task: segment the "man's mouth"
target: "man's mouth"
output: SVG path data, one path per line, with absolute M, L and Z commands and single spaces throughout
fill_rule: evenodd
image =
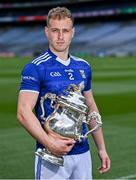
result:
M 59 42 L 61 41 L 57 42 L 57 44 L 61 44 L 60 45 L 65 43 L 63 42 Z

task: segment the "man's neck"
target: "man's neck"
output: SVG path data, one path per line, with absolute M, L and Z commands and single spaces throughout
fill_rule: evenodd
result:
M 50 50 L 58 57 L 62 60 L 66 61 L 68 58 L 68 50 L 62 51 L 64 52 L 59 52 L 55 50 L 50 47 Z

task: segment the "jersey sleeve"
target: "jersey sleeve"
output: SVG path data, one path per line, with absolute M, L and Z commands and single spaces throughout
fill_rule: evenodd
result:
M 35 66 L 31 63 L 30 63 L 26 65 L 23 70 L 21 74 L 21 78 L 20 91 L 27 91 L 38 92 L 39 94 L 40 86 L 40 80 L 39 76 L 38 71 Z
M 92 87 L 92 73 L 91 68 L 89 65 L 86 69 L 86 74 L 87 80 L 86 78 L 87 83 L 86 81 L 86 87 L 85 85 L 84 91 L 89 91 Z

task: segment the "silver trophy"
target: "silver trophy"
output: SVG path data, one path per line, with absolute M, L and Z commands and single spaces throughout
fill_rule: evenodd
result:
M 87 138 L 88 134 L 92 133 L 102 125 L 101 117 L 99 113 L 95 112 L 89 112 L 88 106 L 87 106 L 85 102 L 85 98 L 82 94 L 81 91 L 82 87 L 81 82 L 79 86 L 77 86 L 73 84 L 68 87 L 66 91 L 66 95 L 57 96 L 56 94 L 48 93 L 44 95 L 46 96 L 41 97 L 41 102 L 40 100 L 42 112 L 41 118 L 44 122 L 44 128 L 47 133 L 53 132 L 54 133 L 59 136 L 68 138 L 72 138 L 77 141 L 81 142 L 83 138 Z M 37 155 L 50 162 L 57 165 L 62 166 L 64 165 L 64 158 L 53 154 L 46 148 L 41 149 L 40 147 L 36 152 L 36 156 Z M 45 114 L 44 103 L 46 99 L 50 99 L 51 101 L 51 106 L 54 110 L 52 114 L 45 118 Z M 84 135 L 82 133 L 82 126 L 83 122 L 84 122 L 89 125 L 90 121 L 94 121 L 94 127 L 90 130 Z

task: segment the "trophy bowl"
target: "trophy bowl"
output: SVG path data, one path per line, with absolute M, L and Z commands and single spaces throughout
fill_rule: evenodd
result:
M 41 119 L 44 120 L 44 128 L 47 133 L 54 133 L 61 138 L 72 138 L 77 141 L 81 142 L 83 138 L 87 138 L 88 134 L 91 133 L 100 127 L 102 124 L 100 115 L 98 113 L 94 112 L 89 113 L 89 111 L 88 107 L 85 103 L 85 98 L 81 93 L 80 89 L 74 86 L 71 87 L 73 88 L 69 88 L 66 95 L 57 96 L 56 94 L 48 93 L 44 95 L 46 96 L 41 97 L 41 102 L 40 100 L 42 112 Z M 50 162 L 56 165 L 63 166 L 64 164 L 64 158 L 53 154 L 46 148 L 42 148 L 44 149 L 37 149 L 36 154 L 37 155 Z M 44 102 L 48 97 L 51 101 L 51 105 L 54 109 L 53 113 L 46 118 L 45 117 Z M 96 125 L 89 131 L 84 135 L 82 133 L 82 125 L 84 121 L 87 124 L 89 124 L 91 119 L 95 120 L 96 121 Z

